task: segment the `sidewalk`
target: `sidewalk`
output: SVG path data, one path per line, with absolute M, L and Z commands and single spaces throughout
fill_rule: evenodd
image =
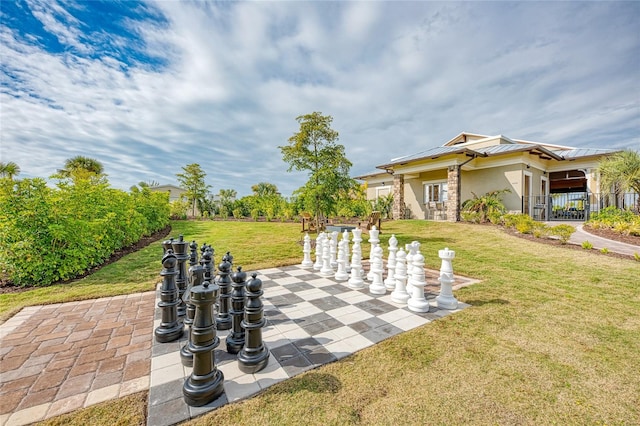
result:
M 599 250 L 605 248 L 611 252 L 632 256 L 636 253 L 640 255 L 640 246 L 615 241 L 603 238 L 587 232 L 583 228 L 583 223 L 573 225 L 576 227 L 576 231 L 569 240 L 569 243 L 573 244 L 580 245 L 585 241 L 587 241 L 593 245 L 593 248 Z

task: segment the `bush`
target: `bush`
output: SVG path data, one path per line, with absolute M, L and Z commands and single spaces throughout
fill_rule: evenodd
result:
M 90 268 L 104 262 L 114 251 L 137 242 L 142 236 L 150 234 L 168 225 L 170 209 L 167 194 L 146 189 L 136 194 L 110 188 L 106 179 L 92 178 L 88 179 L 78 179 L 74 182 L 63 180 L 58 183 L 57 188 L 49 188 L 43 179 L 25 179 L 13 182 L 0 178 L 0 267 L 16 285 L 26 286 L 31 285 L 44 286 L 56 281 L 72 278 Z
M 540 222 L 535 222 L 532 231 L 533 236 L 536 238 L 546 238 L 548 237 L 550 232 L 550 228 L 545 224 Z
M 554 226 L 550 229 L 552 235 L 557 236 L 562 244 L 566 244 L 570 238 L 573 233 L 575 232 L 575 228 L 573 226 L 564 224 Z
M 522 215 L 518 215 L 517 220 L 514 227 L 519 232 L 523 234 L 531 234 L 538 224 L 529 216 L 525 214 L 520 214 Z
M 581 245 L 583 249 L 589 250 L 593 249 L 593 244 L 588 241 L 584 241 Z

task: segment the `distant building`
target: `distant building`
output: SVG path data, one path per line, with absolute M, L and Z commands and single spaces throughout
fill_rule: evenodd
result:
M 461 133 L 441 146 L 393 159 L 376 167 L 379 171 L 355 177 L 367 182 L 367 199 L 374 199 L 389 194 L 394 196 L 393 215 L 395 219 L 408 218 L 455 221 L 459 220 L 462 202 L 491 191 L 505 189 L 511 191 L 503 195 L 503 202 L 508 211 L 526 213 L 538 220 L 585 220 L 591 212 L 596 211 L 610 201 L 600 196 L 601 192 L 609 193 L 609 188 L 600 188 L 597 167 L 601 159 L 618 151 L 609 149 L 578 148 L 514 139 L 502 135 L 490 136 L 468 133 Z M 637 196 L 628 202 L 638 203 Z
M 169 192 L 169 202 L 175 201 L 180 199 L 182 195 L 187 191 L 182 188 L 171 184 L 166 184 L 168 185 L 163 185 L 151 186 L 148 188 L 152 191 L 157 192 Z

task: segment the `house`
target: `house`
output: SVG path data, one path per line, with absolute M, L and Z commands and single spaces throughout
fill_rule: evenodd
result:
M 508 211 L 526 213 L 538 220 L 585 220 L 591 212 L 596 211 L 610 201 L 600 195 L 597 167 L 602 158 L 618 151 L 609 149 L 576 148 L 509 138 L 503 135 L 490 136 L 464 132 L 458 135 L 441 146 L 416 153 L 392 159 L 387 163 L 377 166 L 378 171 L 356 177 L 367 182 L 367 199 L 373 199 L 390 193 L 394 194 L 393 219 L 410 218 L 455 221 L 460 220 L 461 205 L 475 195 L 479 196 L 491 191 L 508 189 L 501 199 Z M 636 197 L 630 202 L 638 202 Z
M 156 192 L 169 192 L 169 202 L 174 202 L 172 201 L 180 200 L 181 196 L 185 194 L 186 190 L 182 188 L 175 185 L 170 184 L 151 186 L 150 185 L 149 190 Z

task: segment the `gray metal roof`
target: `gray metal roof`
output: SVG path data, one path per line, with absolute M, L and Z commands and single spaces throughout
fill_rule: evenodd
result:
M 599 155 L 617 152 L 619 150 L 607 149 L 583 148 L 575 148 L 573 149 L 554 151 L 557 154 L 561 156 L 565 159 L 572 159 Z
M 377 167 L 382 169 L 401 164 L 422 159 L 435 158 L 445 155 L 463 153 L 485 157 L 523 151 L 531 151 L 535 150 L 559 161 L 606 154 L 616 152 L 616 150 L 608 149 L 580 148 L 557 150 L 553 150 L 541 145 L 529 143 L 518 143 L 514 144 L 504 144 L 472 149 L 468 147 L 452 146 L 444 146 L 432 148 L 409 155 L 392 159 L 389 163 L 378 166 Z

